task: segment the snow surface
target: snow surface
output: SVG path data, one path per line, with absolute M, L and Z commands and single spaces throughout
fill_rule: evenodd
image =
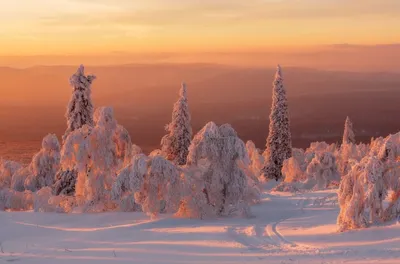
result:
M 400 224 L 393 222 L 388 225 L 371 227 L 366 229 L 337 233 L 336 219 L 339 211 L 335 189 L 300 194 L 264 192 L 261 203 L 252 207 L 253 218 L 219 218 L 215 220 L 198 220 L 174 218 L 170 215 L 161 214 L 159 218 L 150 220 L 144 213 L 130 213 L 68 214 L 24 212 L 0 212 L 0 263 L 36 263 L 40 264 L 53 263 L 138 263 L 142 264 L 153 263 L 191 263 L 195 264 L 214 263 L 354 263 L 400 263 Z

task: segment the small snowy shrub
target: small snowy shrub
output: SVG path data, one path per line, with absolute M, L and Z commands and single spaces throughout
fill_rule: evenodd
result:
M 264 158 L 259 149 L 256 148 L 255 143 L 251 141 L 247 141 L 246 144 L 246 149 L 248 153 L 250 160 L 249 168 L 252 172 L 260 181 L 264 181 L 265 179 L 266 178 L 262 176 L 262 171 L 264 164 Z
M 11 187 L 12 177 L 18 170 L 22 168 L 22 166 L 20 163 L 12 161 L 5 160 L 1 159 L 0 162 L 0 189 L 3 188 L 9 188 Z
M 11 189 L 6 188 L 4 189 L 0 189 L 0 210 L 22 211 L 31 210 L 33 207 L 33 197 L 32 192 L 28 191 L 19 192 Z
M 33 192 L 47 186 L 51 186 L 54 184 L 56 172 L 59 170 L 60 164 L 60 146 L 59 142 L 57 138 L 54 134 L 49 134 L 43 139 L 42 144 L 42 149 L 34 156 L 30 165 L 29 166 L 31 173 L 26 179 L 24 183 L 25 189 L 33 191 Z

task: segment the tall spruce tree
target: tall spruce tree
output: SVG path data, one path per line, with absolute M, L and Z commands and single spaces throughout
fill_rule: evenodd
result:
M 67 108 L 66 116 L 67 120 L 67 129 L 63 137 L 64 140 L 68 135 L 70 133 L 86 124 L 86 125 L 93 126 L 93 113 L 94 109 L 93 104 L 91 98 L 91 85 L 93 81 L 96 77 L 92 75 L 85 76 L 84 71 L 84 66 L 80 64 L 80 66 L 75 74 L 71 76 L 70 80 L 70 84 L 73 90 L 71 98 Z
M 264 177 L 278 180 L 283 177 L 281 171 L 284 160 L 290 158 L 292 155 L 292 146 L 290 128 L 288 105 L 286 96 L 286 92 L 284 88 L 281 67 L 278 65 L 273 84 L 272 105 L 270 116 L 269 133 L 264 154 L 265 158 L 264 168 L 262 170 Z
M 188 153 L 188 149 L 190 145 L 192 137 L 191 117 L 188 105 L 186 84 L 183 82 L 180 91 L 180 97 L 174 105 L 172 115 L 172 121 L 165 128 L 168 134 L 163 137 L 161 141 L 161 149 L 164 156 L 169 160 L 173 162 L 178 165 L 185 165 Z
M 353 131 L 353 124 L 350 118 L 347 116 L 345 123 L 344 132 L 343 136 L 342 145 L 348 144 L 350 143 L 354 144 L 356 143 L 355 139 L 355 135 Z

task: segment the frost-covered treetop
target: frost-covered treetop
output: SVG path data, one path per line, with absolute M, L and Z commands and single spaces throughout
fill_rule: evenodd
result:
M 92 75 L 85 76 L 84 71 L 84 67 L 82 64 L 75 73 L 71 76 L 69 81 L 73 91 L 71 98 L 67 107 L 66 115 L 67 121 L 67 129 L 62 139 L 65 140 L 69 133 L 73 132 L 75 130 L 80 128 L 85 125 L 93 126 L 93 111 L 94 107 L 91 98 L 91 85 L 93 81 L 96 77 Z
M 281 67 L 278 63 L 277 68 L 275 75 L 275 82 L 276 82 L 283 79 L 282 70 L 281 71 Z
M 235 159 L 241 159 L 249 163 L 249 159 L 244 142 L 239 139 L 235 130 L 231 126 L 230 124 L 224 124 L 219 127 L 213 122 L 209 122 L 198 132 L 192 141 L 192 143 L 189 148 L 188 165 L 195 164 L 201 159 L 207 158 L 217 162 L 224 162 L 220 159 L 234 156 Z
M 70 84 L 74 91 L 75 90 L 86 90 L 90 85 L 96 77 L 97 76 L 91 75 L 85 76 L 84 71 L 84 67 L 85 66 L 81 65 L 80 66 L 75 74 L 71 76 L 70 80 Z
M 184 82 L 182 82 L 180 92 L 179 90 L 179 95 L 184 98 L 186 99 L 187 97 L 187 90 L 186 83 Z
M 355 139 L 355 135 L 353 131 L 353 126 L 352 122 L 348 116 L 347 117 L 345 123 L 344 133 L 343 135 L 343 139 L 342 143 L 343 145 L 352 143 L 353 144 L 357 143 L 356 142 Z
M 55 134 L 50 134 L 43 138 L 42 143 L 42 149 L 49 152 L 50 151 L 60 152 L 60 145 L 58 140 Z

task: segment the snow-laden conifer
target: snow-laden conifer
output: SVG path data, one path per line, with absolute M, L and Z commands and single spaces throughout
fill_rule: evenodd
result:
M 290 158 L 292 155 L 292 146 L 290 128 L 288 104 L 287 102 L 286 93 L 283 83 L 283 79 L 280 66 L 278 65 L 273 84 L 272 103 L 270 116 L 269 133 L 267 140 L 265 154 L 264 152 L 265 162 L 263 170 L 263 173 L 265 177 L 279 180 L 282 176 L 281 170 L 284 160 Z
M 342 145 L 351 144 L 349 143 L 354 144 L 356 143 L 355 139 L 355 135 L 353 129 L 353 124 L 348 115 L 345 121 L 344 132 L 343 134 Z
M 94 109 L 91 97 L 91 86 L 93 81 L 96 77 L 92 75 L 85 76 L 84 70 L 84 66 L 80 64 L 80 66 L 75 74 L 71 76 L 70 80 L 70 84 L 72 88 L 72 95 L 68 105 L 66 114 L 67 122 L 67 129 L 63 137 L 64 140 L 68 135 L 71 132 L 82 127 L 84 125 L 93 126 L 93 113 Z
M 356 159 L 360 161 L 362 157 L 358 157 L 358 149 L 356 145 L 355 144 L 355 136 L 353 130 L 353 126 L 352 122 L 348 116 L 345 121 L 344 131 L 342 141 L 338 155 L 338 163 L 339 171 L 342 176 L 346 175 L 351 168 L 348 162 L 352 159 Z
M 347 175 L 343 176 L 339 187 L 338 196 L 338 200 L 340 211 L 337 220 L 339 231 L 343 231 L 365 227 L 368 225 L 368 221 L 365 215 L 365 195 L 364 188 L 362 183 L 359 179 L 359 176 L 362 172 L 364 168 L 362 164 L 359 163 L 354 165 Z
M 180 90 L 180 97 L 174 105 L 172 115 L 172 121 L 166 126 L 166 130 L 168 134 L 163 137 L 161 141 L 161 149 L 164 156 L 169 160 L 173 162 L 178 165 L 184 165 L 186 162 L 188 151 L 192 137 L 191 117 L 188 104 L 187 95 L 186 84 L 182 82 L 182 86 Z

